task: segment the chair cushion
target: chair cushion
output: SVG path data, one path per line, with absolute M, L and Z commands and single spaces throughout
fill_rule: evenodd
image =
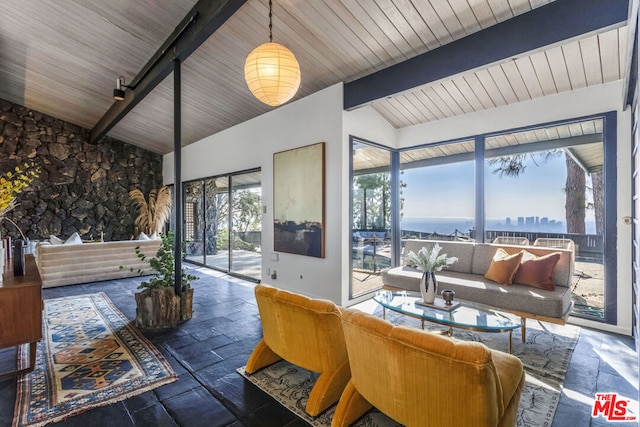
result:
M 572 306 L 571 292 L 570 288 L 558 286 L 552 291 L 545 290 L 515 283 L 510 286 L 500 285 L 479 275 L 443 271 L 436 274 L 439 289 L 452 289 L 455 293 L 455 299 L 476 302 L 500 309 L 525 313 L 534 313 L 541 316 L 556 318 L 566 318 Z

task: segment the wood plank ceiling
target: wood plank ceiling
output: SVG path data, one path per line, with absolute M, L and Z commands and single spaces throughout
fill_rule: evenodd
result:
M 603 133 L 603 119 L 589 119 L 576 122 L 490 136 L 485 139 L 486 158 L 515 153 L 532 153 L 563 149 L 568 151 L 588 173 L 602 171 L 604 164 Z M 473 161 L 475 154 L 475 141 L 470 139 L 449 143 L 405 149 L 400 152 L 401 169 L 425 166 L 425 161 L 432 164 L 462 161 Z M 389 170 L 391 161 L 389 151 L 366 144 L 361 144 L 356 141 L 353 159 L 353 170 L 358 174 L 363 174 Z
M 111 105 L 115 79 L 121 74 L 130 82 L 194 4 L 195 0 L 156 1 L 152 0 L 3 0 L 0 22 L 0 97 L 90 129 Z M 302 84 L 295 100 L 342 81 L 348 82 L 466 36 L 550 2 L 546 0 L 322 0 L 274 0 L 274 40 L 288 46 L 298 58 L 302 73 Z M 627 36 L 627 26 L 583 38 L 420 88 L 372 103 L 373 107 L 396 128 L 404 127 L 618 80 L 624 76 Z M 189 144 L 271 110 L 254 98 L 247 89 L 243 76 L 244 59 L 251 50 L 268 39 L 268 8 L 266 0 L 249 1 L 183 63 L 183 145 Z M 110 136 L 163 154 L 173 150 L 172 78 L 167 78 L 109 132 Z

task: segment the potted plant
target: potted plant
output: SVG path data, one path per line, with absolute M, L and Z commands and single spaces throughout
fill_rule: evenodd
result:
M 420 284 L 420 289 L 424 302 L 430 304 L 434 302 L 437 291 L 437 282 L 435 276 L 435 271 L 440 271 L 445 267 L 458 261 L 458 257 L 447 257 L 447 254 L 440 255 L 441 248 L 437 242 L 431 249 L 423 247 L 419 250 L 417 254 L 412 251 L 408 252 L 406 262 L 407 266 L 411 267 L 423 272 Z
M 174 248 L 174 233 L 170 232 L 162 237 L 162 243 L 154 258 L 147 258 L 141 251 L 139 247 L 135 249 L 137 256 L 143 261 L 148 262 L 155 272 L 150 279 L 141 283 L 137 288 L 144 290 L 135 294 L 136 306 L 136 315 L 135 326 L 142 329 L 161 329 L 174 327 L 183 322 L 189 320 L 192 316 L 193 289 L 190 285 L 191 281 L 198 280 L 195 276 L 187 274 L 183 268 L 181 272 L 182 282 L 182 297 L 177 296 L 175 292 L 175 280 L 174 269 L 175 265 Z

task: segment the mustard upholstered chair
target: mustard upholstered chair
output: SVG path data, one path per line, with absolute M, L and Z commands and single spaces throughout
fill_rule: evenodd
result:
M 350 372 L 345 342 L 341 322 L 340 310 L 332 301 L 313 299 L 265 285 L 258 285 L 254 288 L 263 330 L 263 338 L 251 354 L 244 371 L 250 374 L 282 359 L 303 368 L 320 374 L 310 394 L 305 411 L 312 416 L 316 416 L 338 400 L 350 377 Z
M 389 322 L 352 309 L 344 309 L 342 319 L 352 376 L 338 403 L 331 427 L 349 426 L 373 406 L 396 421 L 408 427 L 491 426 L 514 426 L 525 377 L 522 365 L 519 359 L 511 355 L 491 350 L 482 344 L 471 342 L 458 342 L 439 335 L 405 327 L 395 327 Z

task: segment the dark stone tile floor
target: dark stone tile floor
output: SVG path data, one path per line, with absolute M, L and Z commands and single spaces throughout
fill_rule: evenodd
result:
M 145 334 L 160 350 L 172 366 L 178 376 L 178 381 L 113 404 L 88 411 L 50 426 L 168 426 L 181 426 L 190 427 L 207 426 L 304 427 L 308 424 L 296 417 L 235 372 L 236 368 L 243 366 L 261 336 L 261 327 L 253 293 L 254 284 L 202 268 L 192 270 L 201 279 L 194 283 L 195 293 L 193 318 L 174 330 L 163 332 Z M 634 401 L 638 399 L 638 370 L 637 359 L 632 338 L 583 329 L 566 378 L 564 389 L 552 427 L 575 426 L 603 426 L 608 424 L 601 418 L 591 420 L 589 400 L 597 392 L 617 392 Z M 45 289 L 44 299 L 104 291 L 117 307 L 130 319 L 135 319 L 135 303 L 133 295 L 141 279 L 137 278 Z M 12 425 L 16 390 L 16 378 L 0 379 L 0 427 Z M 16 348 L 0 350 L 0 371 L 5 371 L 15 363 Z

